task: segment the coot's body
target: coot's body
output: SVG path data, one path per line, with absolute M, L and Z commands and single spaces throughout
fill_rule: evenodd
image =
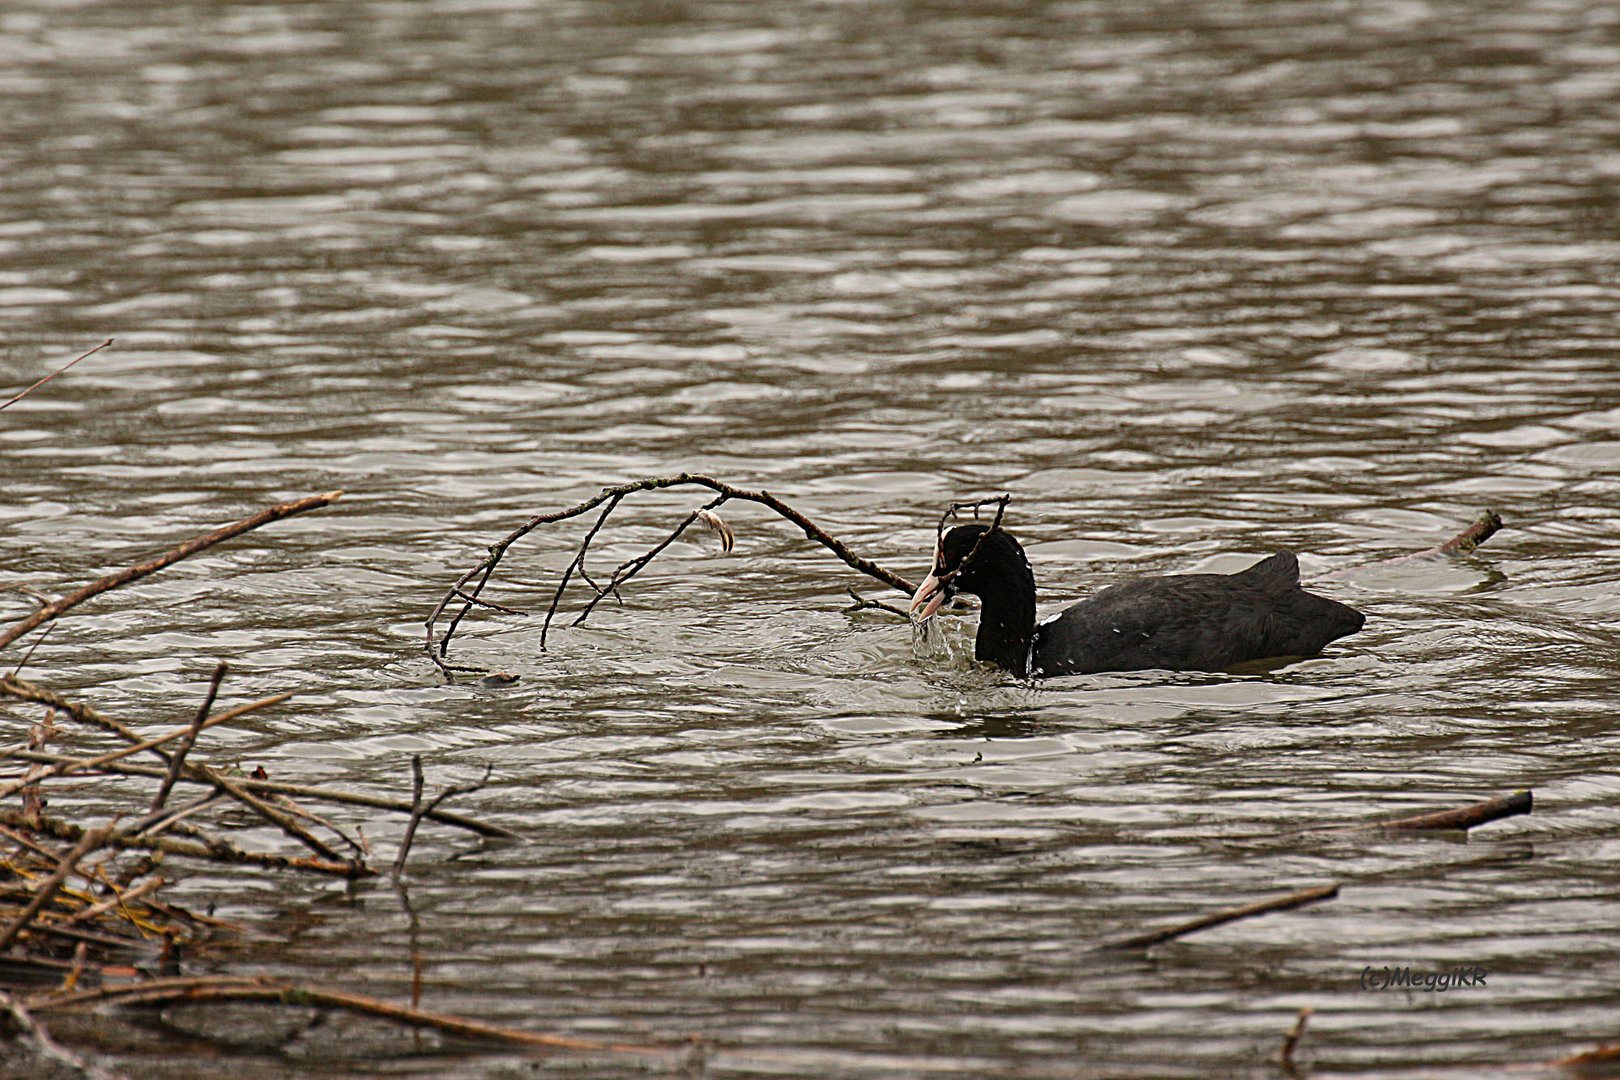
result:
M 1037 625 L 1034 577 L 1020 544 L 1005 530 L 972 525 L 953 528 L 942 540 L 932 572 L 917 591 L 911 606 L 927 618 L 955 591 L 977 594 L 982 602 L 975 656 L 1023 676 L 1036 677 L 1147 669 L 1215 671 L 1256 659 L 1311 656 L 1334 640 L 1360 630 L 1365 618 L 1349 606 L 1303 591 L 1294 554 L 1277 553 L 1236 574 L 1198 574 L 1141 578 L 1106 588 Z

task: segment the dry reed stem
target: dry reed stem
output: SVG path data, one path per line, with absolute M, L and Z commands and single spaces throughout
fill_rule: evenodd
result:
M 109 828 L 98 828 L 84 832 L 75 847 L 62 859 L 56 871 L 36 887 L 32 899 L 4 930 L 0 932 L 0 953 L 6 951 L 46 904 L 54 898 L 69 875 L 71 875 L 81 859 L 104 844 L 110 835 Z

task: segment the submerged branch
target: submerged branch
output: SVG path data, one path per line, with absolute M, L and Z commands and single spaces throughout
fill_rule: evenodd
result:
M 408 1007 L 357 994 L 292 983 L 268 977 L 199 976 L 152 979 L 128 985 L 106 986 L 87 991 L 47 994 L 29 1000 L 29 1007 L 38 1012 L 77 1009 L 104 1004 L 126 1005 L 224 1001 L 248 1001 L 334 1008 L 385 1018 L 418 1027 L 431 1028 L 458 1037 L 540 1048 L 659 1055 L 679 1052 L 673 1048 L 607 1042 L 512 1029 L 465 1018 Z
M 1413 553 L 1358 563 L 1316 575 L 1311 580 L 1316 582 L 1342 579 L 1369 567 L 1393 566 L 1416 561 L 1470 554 L 1505 526 L 1503 520 L 1494 509 L 1482 509 L 1468 526 L 1441 544 Z

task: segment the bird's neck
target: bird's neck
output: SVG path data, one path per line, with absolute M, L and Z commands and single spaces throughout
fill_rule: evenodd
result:
M 1024 574 L 1008 573 L 991 589 L 985 589 L 981 596 L 981 611 L 975 646 L 975 659 L 993 663 L 1020 676 L 1029 676 L 1031 663 L 1031 647 L 1036 633 L 1036 598 L 1033 580 Z

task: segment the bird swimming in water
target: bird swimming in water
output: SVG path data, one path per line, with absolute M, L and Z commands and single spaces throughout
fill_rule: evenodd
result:
M 1218 671 L 1253 659 L 1312 656 L 1332 641 L 1361 630 L 1365 616 L 1346 605 L 1302 590 L 1297 557 L 1281 551 L 1240 572 L 1143 577 L 1110 586 L 1037 624 L 1035 578 L 1019 541 L 999 526 L 965 525 L 952 528 L 937 545 L 932 570 L 911 599 L 910 613 L 925 620 L 958 591 L 977 595 L 982 602 L 974 655 L 1025 678 L 1150 669 Z

